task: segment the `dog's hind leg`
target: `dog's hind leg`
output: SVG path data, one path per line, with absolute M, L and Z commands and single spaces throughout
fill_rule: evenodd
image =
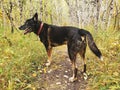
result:
M 52 49 L 53 48 L 51 48 L 47 50 L 48 59 L 46 65 L 46 66 L 50 66 L 50 65 L 52 61 L 51 57 Z
M 76 65 L 75 60 L 71 60 L 72 64 L 73 76 L 68 79 L 70 80 L 68 81 L 73 82 L 77 80 L 77 74 L 78 70 Z
M 73 76 L 70 78 L 69 79 L 70 82 L 73 82 L 77 80 L 77 76 L 78 68 L 77 70 L 76 60 L 77 52 L 75 52 L 72 48 L 68 46 L 68 51 L 69 57 L 71 61 L 72 65 Z M 70 44 L 70 46 L 71 46 L 71 45 Z
M 83 51 L 82 49 L 82 52 L 79 53 L 82 59 L 83 59 L 84 67 L 83 72 L 82 72 L 84 76 L 85 81 L 87 79 L 86 68 L 86 59 L 85 58 L 86 46 Z
M 79 53 L 83 61 L 84 65 L 83 73 L 86 73 L 86 62 L 85 55 L 85 51 L 83 51 Z
M 84 67 L 83 71 L 84 79 L 86 80 L 88 77 L 86 73 L 86 61 L 85 56 L 82 58 L 84 63 Z

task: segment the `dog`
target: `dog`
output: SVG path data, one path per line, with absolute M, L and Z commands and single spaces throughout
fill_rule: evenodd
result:
M 52 48 L 60 45 L 67 44 L 68 53 L 70 60 L 72 64 L 73 76 L 69 79 L 72 83 L 73 82 L 77 80 L 77 73 L 78 71 L 76 63 L 76 55 L 78 54 L 82 57 L 84 64 L 83 74 L 84 73 L 86 73 L 86 62 L 85 55 L 87 43 L 88 43 L 88 45 L 90 49 L 96 56 L 102 60 L 102 56 L 101 52 L 96 45 L 90 32 L 86 30 L 77 28 L 76 27 L 68 26 L 60 26 L 52 25 L 45 23 L 41 22 L 43 21 L 38 20 L 38 15 L 36 12 L 33 17 L 29 19 L 27 19 L 25 23 L 23 24 L 25 25 L 20 26 L 19 29 L 21 30 L 25 30 L 24 34 L 26 35 L 27 33 L 34 32 L 38 37 L 39 35 L 40 40 L 43 44 L 44 45 L 47 52 L 48 58 L 48 62 L 47 60 L 46 66 L 50 66 L 50 65 L 52 61 L 51 57 L 52 49 Z

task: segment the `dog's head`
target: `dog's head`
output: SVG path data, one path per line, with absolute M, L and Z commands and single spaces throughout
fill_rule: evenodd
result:
M 26 21 L 23 25 L 18 28 L 21 30 L 25 30 L 24 34 L 31 33 L 29 32 L 34 32 L 36 28 L 36 26 L 38 22 L 38 14 L 36 12 L 35 15 L 31 18 L 27 20 Z

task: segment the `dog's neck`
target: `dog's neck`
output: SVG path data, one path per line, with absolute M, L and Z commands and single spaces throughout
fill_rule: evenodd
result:
M 39 36 L 42 30 L 44 23 L 42 22 L 41 21 L 37 34 Z

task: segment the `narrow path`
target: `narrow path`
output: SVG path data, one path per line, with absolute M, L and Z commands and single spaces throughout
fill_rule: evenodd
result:
M 88 82 L 84 80 L 81 73 L 81 70 L 79 70 L 78 75 L 78 80 L 74 82 L 73 83 L 69 82 L 69 77 L 73 76 L 72 75 L 71 65 L 68 57 L 67 50 L 66 46 L 62 46 L 58 47 L 54 49 L 52 57 L 53 61 L 51 66 L 47 68 L 48 67 L 44 68 L 44 69 L 42 74 L 40 75 L 39 76 L 37 82 L 36 81 L 38 89 L 36 90 L 86 90 L 87 83 Z M 80 68 L 84 68 L 80 65 L 80 62 L 78 63 Z

